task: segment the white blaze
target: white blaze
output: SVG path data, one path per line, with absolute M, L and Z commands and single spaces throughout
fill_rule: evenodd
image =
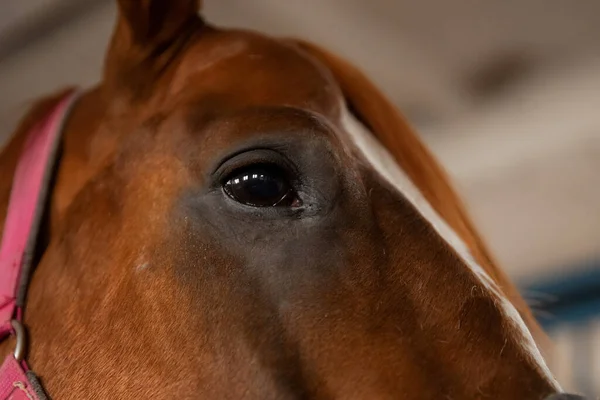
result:
M 433 208 L 406 174 L 402 170 L 388 151 L 347 109 L 344 104 L 341 109 L 342 113 L 341 120 L 343 126 L 354 143 L 374 169 L 390 184 L 402 194 L 431 225 L 435 230 L 455 251 L 474 275 L 496 300 L 504 316 L 511 321 L 521 337 L 520 342 L 523 348 L 531 357 L 538 366 L 540 371 L 554 387 L 556 391 L 561 391 L 560 386 L 549 369 L 536 344 L 529 330 L 517 310 L 507 298 L 500 293 L 496 284 L 479 264 L 475 260 L 465 243 L 437 212 Z

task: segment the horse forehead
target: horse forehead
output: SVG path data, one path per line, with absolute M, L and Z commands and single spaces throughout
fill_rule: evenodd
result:
M 240 105 L 261 106 L 283 105 L 307 109 L 334 118 L 338 116 L 341 91 L 328 69 L 321 65 L 309 55 L 290 43 L 251 32 L 243 31 L 214 31 L 205 36 L 200 35 L 199 39 L 189 47 L 183 55 L 175 73 L 170 89 L 172 96 L 184 92 L 191 97 L 217 93 Z

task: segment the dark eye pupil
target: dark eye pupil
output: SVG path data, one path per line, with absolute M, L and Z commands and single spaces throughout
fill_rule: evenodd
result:
M 289 206 L 289 202 L 283 201 L 290 197 L 291 199 L 292 190 L 291 186 L 281 170 L 275 167 L 263 166 L 254 166 L 235 173 L 227 180 L 224 186 L 225 192 L 233 199 L 243 204 L 261 207 L 280 206 Z

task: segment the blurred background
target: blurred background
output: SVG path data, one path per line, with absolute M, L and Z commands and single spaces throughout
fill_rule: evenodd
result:
M 600 2 L 596 0 L 523 0 L 517 1 L 433 0 L 327 0 L 286 1 L 282 0 L 205 0 L 204 14 L 212 24 L 250 28 L 277 35 L 304 37 L 332 49 L 359 65 L 405 113 L 453 177 L 482 233 L 508 273 L 513 277 L 554 340 L 557 348 L 550 365 L 566 388 L 600 397 L 600 173 Z M 37 97 L 67 84 L 90 85 L 97 81 L 116 12 L 113 0 L 3 0 L 0 21 L 0 144 L 11 134 L 18 120 Z

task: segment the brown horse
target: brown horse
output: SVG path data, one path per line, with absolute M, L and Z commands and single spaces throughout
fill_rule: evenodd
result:
M 30 285 L 25 320 L 30 336 L 28 360 L 51 396 L 58 399 L 109 398 L 388 399 L 541 399 L 560 390 L 545 363 L 532 336 L 543 337 L 522 298 L 493 261 L 441 169 L 398 112 L 359 70 L 328 52 L 305 42 L 274 39 L 252 32 L 214 28 L 198 17 L 198 0 L 120 0 L 117 26 L 107 54 L 102 83 L 82 94 L 64 127 L 61 154 L 48 210 L 42 255 Z M 40 101 L 29 113 L 0 157 L 0 224 L 4 221 L 12 176 L 26 132 L 63 96 L 63 92 Z

